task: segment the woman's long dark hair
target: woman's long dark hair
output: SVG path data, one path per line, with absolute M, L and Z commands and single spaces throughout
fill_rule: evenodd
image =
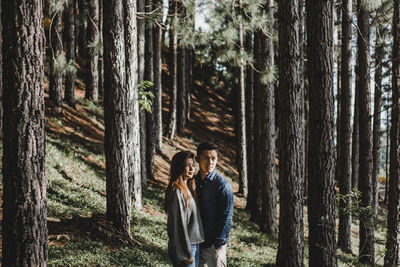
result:
M 171 162 L 169 177 L 169 181 L 166 192 L 165 199 L 165 210 L 167 213 L 167 196 L 170 191 L 174 190 L 180 190 L 183 194 L 185 199 L 186 209 L 188 206 L 189 198 L 188 189 L 190 192 L 197 203 L 197 197 L 195 187 L 195 183 L 194 178 L 189 179 L 186 183 L 183 179 L 183 173 L 185 169 L 187 159 L 193 159 L 195 162 L 195 157 L 193 153 L 189 151 L 182 151 L 175 154 L 172 159 Z

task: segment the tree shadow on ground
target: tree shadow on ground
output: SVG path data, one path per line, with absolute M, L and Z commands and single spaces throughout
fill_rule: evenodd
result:
M 65 220 L 58 222 L 48 221 L 49 241 L 55 246 L 62 247 L 75 242 L 96 241 L 109 248 L 106 250 L 113 252 L 115 258 L 122 257 L 125 263 L 128 263 L 129 266 L 150 266 L 155 257 L 160 263 L 168 264 L 168 256 L 166 250 L 157 244 L 149 243 L 141 239 L 134 235 L 130 238 L 126 237 L 117 230 L 104 214 L 95 214 L 91 217 L 85 217 L 75 216 L 71 219 Z M 73 249 L 80 249 L 87 252 L 87 247 L 81 247 L 77 246 Z M 152 255 L 150 258 L 143 254 Z M 96 251 L 91 252 L 96 254 Z

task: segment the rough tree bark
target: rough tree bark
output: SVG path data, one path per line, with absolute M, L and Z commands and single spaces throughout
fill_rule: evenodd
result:
M 11 0 L 1 0 L 3 30 L 2 34 L 3 46 L 3 85 L 4 91 L 3 106 L 4 110 L 2 171 L 3 177 L 3 207 L 2 230 L 2 266 L 46 266 L 46 262 L 48 250 L 47 235 L 47 211 L 45 169 L 45 139 L 44 94 L 43 80 L 44 72 L 44 37 L 42 1 L 28 0 L 15 1 Z
M 335 231 L 335 207 L 334 172 L 333 127 L 332 123 L 334 110 L 333 101 L 333 34 L 332 1 L 315 1 L 306 0 L 307 24 L 307 54 L 308 58 L 307 67 L 309 90 L 310 115 L 309 119 L 310 135 L 308 153 L 308 211 L 309 233 L 309 266 L 337 266 Z
M 359 262 L 372 265 L 375 263 L 374 257 L 374 219 L 375 215 L 372 208 L 373 204 L 372 165 L 372 144 L 370 104 L 369 80 L 370 56 L 369 42 L 370 38 L 368 17 L 369 19 L 369 13 L 366 9 L 363 0 L 357 0 L 357 16 L 358 32 L 357 43 L 358 59 L 357 71 L 359 89 L 358 93 L 359 117 L 359 187 L 361 194 L 361 202 L 360 207 L 365 208 L 360 214 L 360 224 Z
M 98 27 L 99 19 L 99 9 L 98 0 L 88 0 L 87 3 L 88 10 L 87 19 L 87 41 L 89 46 L 88 53 L 88 71 L 86 75 L 86 85 L 85 98 L 90 100 L 96 103 L 98 102 L 99 88 L 99 77 L 98 62 L 99 60 L 98 51 L 96 51 L 95 46 L 97 46 L 100 39 Z
M 284 40 L 284 42 L 279 42 L 279 88 L 278 92 L 279 104 L 279 138 L 280 146 L 279 154 L 279 180 L 280 202 L 279 235 L 279 244 L 277 256 L 277 265 L 284 267 L 287 266 L 304 266 L 304 247 L 303 200 L 304 156 L 304 134 L 302 122 L 303 116 L 303 109 L 301 85 L 299 78 L 299 19 L 298 12 L 299 8 L 297 0 L 280 0 L 278 6 L 278 24 L 279 40 Z
M 131 118 L 133 111 L 134 103 L 133 94 L 126 85 L 126 71 L 124 17 L 124 13 L 122 0 L 104 0 L 104 53 L 105 94 L 104 98 L 105 130 L 106 179 L 107 203 L 107 217 L 123 235 L 130 238 L 131 200 L 131 187 L 129 183 L 131 179 L 133 141 L 130 137 L 130 132 L 134 129 L 138 129 L 132 123 Z
M 76 0 L 74 0 L 66 7 L 65 20 L 65 28 L 66 50 L 66 57 L 68 63 L 72 61 L 75 65 L 75 12 Z M 65 96 L 64 98 L 67 104 L 72 107 L 75 107 L 75 98 L 74 93 L 75 81 L 76 71 L 66 72 L 65 85 Z
M 348 196 L 351 192 L 351 143 L 351 92 L 352 50 L 351 43 L 352 31 L 351 27 L 352 7 L 352 1 L 348 0 L 342 0 L 342 38 L 341 61 L 342 70 L 341 73 L 341 87 L 340 100 L 341 104 L 340 137 L 338 141 L 339 150 L 337 162 L 339 187 L 341 196 Z M 351 199 L 346 197 L 339 200 L 339 221 L 338 246 L 341 250 L 347 253 L 351 253 L 351 214 L 346 207 L 351 204 Z
M 400 45 L 400 0 L 394 0 L 393 31 L 392 69 L 392 101 L 393 99 L 392 110 L 391 143 L 390 150 L 390 169 L 389 192 L 388 217 L 388 225 L 386 247 L 386 252 L 384 260 L 384 266 L 386 267 L 399 266 L 400 260 L 400 225 L 399 220 L 400 216 L 399 212 L 400 208 L 400 190 L 399 186 L 400 168 L 400 115 L 400 97 L 399 93 L 400 87 Z
M 129 175 L 130 191 L 134 206 L 136 210 L 140 210 L 142 206 L 141 200 L 142 196 L 141 164 L 140 163 L 141 159 L 140 144 L 140 132 L 138 128 L 140 127 L 139 113 L 138 94 L 137 83 L 138 85 L 138 60 L 137 53 L 138 55 L 137 21 L 136 10 L 137 12 L 136 0 L 124 0 L 123 2 L 125 13 L 124 17 L 125 43 L 126 76 L 126 87 L 131 98 L 128 100 L 132 100 L 129 104 L 128 120 L 130 120 L 127 131 L 129 145 L 133 145 L 133 148 L 127 147 L 132 154 L 129 155 L 129 165 L 132 169 Z

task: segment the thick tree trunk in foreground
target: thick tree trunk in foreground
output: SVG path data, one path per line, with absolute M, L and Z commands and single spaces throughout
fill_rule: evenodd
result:
M 76 2 L 77 1 L 73 0 L 66 9 L 65 18 L 66 19 L 65 24 L 65 28 L 66 50 L 66 58 L 68 63 L 72 61 L 75 65 L 75 10 Z M 74 107 L 75 105 L 75 98 L 74 93 L 75 81 L 76 71 L 66 72 L 65 87 L 65 95 L 64 99 L 69 106 Z
M 3 35 L 3 79 L 4 91 L 3 106 L 4 110 L 3 169 L 3 210 L 2 233 L 2 266 L 45 266 L 48 252 L 46 209 L 45 150 L 44 90 L 43 86 L 44 66 L 44 38 L 42 2 L 31 0 L 12 1 L 8 0 L 1 0 Z
M 341 77 L 341 87 L 340 100 L 341 104 L 340 137 L 338 142 L 339 150 L 337 162 L 339 186 L 341 195 L 344 196 L 351 194 L 351 143 L 350 145 L 351 137 L 351 75 L 352 65 L 351 40 L 352 32 L 351 27 L 352 5 L 352 1 L 348 0 L 342 0 L 342 47 L 341 62 L 342 66 Z M 339 221 L 338 246 L 341 250 L 347 253 L 351 253 L 351 214 L 346 207 L 351 204 L 351 199 L 346 197 L 339 200 Z
M 133 95 L 128 86 L 127 88 L 125 79 L 126 71 L 124 17 L 124 13 L 122 0 L 116 0 L 108 1 L 104 0 L 104 53 L 105 95 L 104 99 L 105 117 L 105 144 L 106 166 L 107 213 L 107 217 L 115 226 L 120 231 L 126 236 L 130 238 L 131 200 L 131 187 L 129 183 L 131 179 L 133 141 L 130 137 L 130 132 L 134 129 L 138 129 L 132 123 L 131 117 L 133 113 L 134 103 Z
M 279 244 L 277 256 L 277 265 L 282 267 L 289 266 L 304 266 L 304 235 L 303 212 L 303 188 L 304 166 L 304 132 L 302 122 L 303 116 L 302 95 L 301 86 L 299 78 L 299 20 L 298 11 L 299 9 L 297 0 L 280 0 L 278 7 L 279 20 L 278 22 L 279 40 L 285 40 L 285 42 L 279 42 L 279 105 L 280 109 L 279 126 L 280 153 L 279 168 L 280 210 L 279 227 Z
M 389 192 L 388 217 L 388 224 L 386 250 L 384 262 L 385 267 L 399 266 L 400 262 L 400 225 L 399 220 L 400 216 L 399 212 L 400 208 L 400 190 L 399 186 L 400 168 L 400 115 L 400 98 L 399 94 L 400 86 L 400 46 L 400 0 L 394 0 L 393 30 L 392 71 L 392 100 L 393 98 L 392 113 L 391 142 L 390 151 L 390 169 Z
M 336 252 L 335 223 L 334 161 L 333 140 L 333 124 L 332 126 L 334 108 L 333 103 L 333 68 L 333 38 L 332 1 L 315 1 L 306 0 L 308 38 L 307 39 L 307 53 L 308 57 L 307 66 L 309 89 L 310 115 L 309 119 L 310 133 L 308 156 L 308 211 L 309 233 L 309 266 L 337 266 Z
M 369 14 L 361 0 L 357 0 L 357 6 L 358 10 L 357 15 L 357 23 L 359 28 L 357 41 L 358 55 L 358 65 L 357 72 L 359 80 L 359 90 L 358 94 L 359 104 L 359 182 L 359 187 L 361 194 L 361 207 L 367 209 L 360 213 L 360 241 L 359 262 L 373 265 L 375 261 L 374 258 L 374 219 L 375 215 L 372 208 L 373 204 L 373 194 L 372 171 L 373 164 L 372 159 L 371 113 L 370 103 L 369 80 L 370 56 L 369 51 L 369 21 L 368 23 Z
M 85 98 L 91 100 L 96 103 L 98 102 L 99 89 L 99 85 L 98 56 L 98 51 L 96 51 L 95 47 L 99 41 L 98 23 L 99 21 L 99 9 L 98 0 L 87 0 L 88 10 L 87 33 L 87 40 L 89 45 L 88 54 L 88 70 L 86 84 Z
M 49 96 L 54 105 L 58 106 L 62 106 L 62 76 L 59 64 L 56 64 L 60 62 L 59 57 L 62 52 L 62 34 L 61 30 L 62 24 L 62 14 L 59 10 L 55 16 L 54 16 L 51 29 L 51 37 L 50 39 L 51 43 L 51 47 L 52 53 L 50 63 L 49 92 Z

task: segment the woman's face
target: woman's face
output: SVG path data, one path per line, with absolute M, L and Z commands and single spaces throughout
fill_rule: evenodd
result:
M 183 179 L 185 180 L 193 178 L 195 171 L 195 163 L 193 158 L 188 158 L 185 163 L 185 165 L 183 173 Z

